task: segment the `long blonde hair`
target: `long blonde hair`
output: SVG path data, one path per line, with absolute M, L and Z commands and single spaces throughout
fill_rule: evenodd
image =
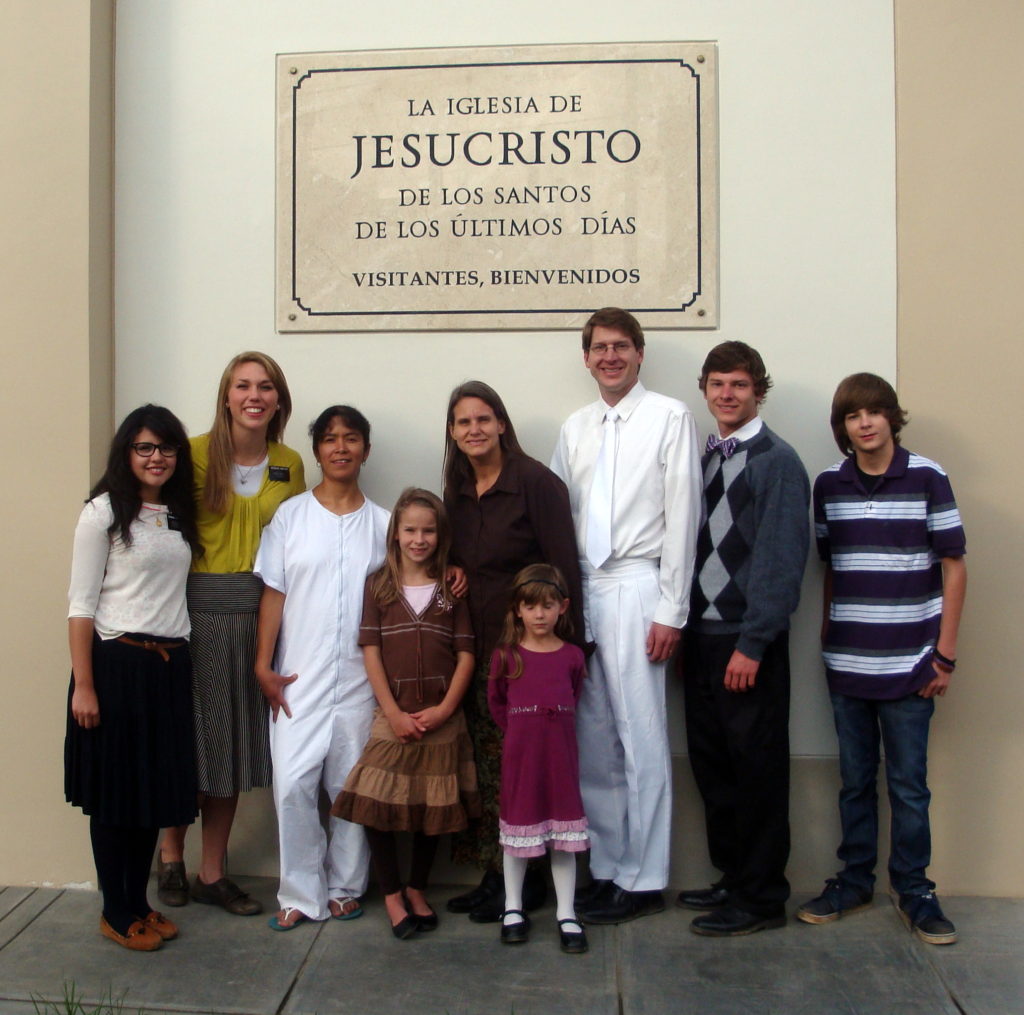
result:
M 397 538 L 402 513 L 411 506 L 424 507 L 434 512 L 437 526 L 437 547 L 426 568 L 428 576 L 436 580 L 438 584 L 438 590 L 446 606 L 451 604 L 452 599 L 445 578 L 451 542 L 450 527 L 444 505 L 436 495 L 425 489 L 409 487 L 400 494 L 389 521 L 386 538 L 387 549 L 385 562 L 372 578 L 371 592 L 378 605 L 384 606 L 396 601 L 400 597 L 402 584 L 401 556 Z
M 515 576 L 502 631 L 496 646 L 501 662 L 500 672 L 491 672 L 491 678 L 505 677 L 511 680 L 517 679 L 523 674 L 523 662 L 519 649 L 525 633 L 524 624 L 518 613 L 520 605 L 532 606 L 538 603 L 553 601 L 560 603 L 568 598 L 566 581 L 559 569 L 550 564 L 538 563 L 525 567 Z M 573 634 L 573 625 L 567 611 L 558 617 L 554 629 L 555 636 L 567 641 Z
M 231 432 L 231 416 L 226 400 L 234 371 L 245 363 L 256 363 L 266 371 L 278 394 L 278 409 L 269 422 L 267 430 L 267 443 L 281 441 L 292 409 L 291 397 L 283 371 L 273 358 L 263 352 L 247 351 L 236 355 L 227 365 L 221 377 L 216 400 L 214 421 L 209 432 L 209 458 L 203 493 L 203 502 L 207 509 L 216 514 L 224 514 L 229 509 L 233 495 L 231 476 L 234 454 Z

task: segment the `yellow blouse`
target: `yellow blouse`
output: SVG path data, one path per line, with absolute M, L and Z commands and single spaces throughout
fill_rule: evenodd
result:
M 218 574 L 248 572 L 252 570 L 262 531 L 283 501 L 305 490 L 304 469 L 300 454 L 282 444 L 271 442 L 268 447 L 269 466 L 258 491 L 253 496 L 245 497 L 233 493 L 227 513 L 219 516 L 204 506 L 203 495 L 209 459 L 209 433 L 190 439 L 194 468 L 194 495 L 197 506 L 197 520 L 200 539 L 204 552 L 194 563 L 193 571 Z M 287 470 L 287 478 L 281 478 L 283 474 L 271 475 L 281 469 Z

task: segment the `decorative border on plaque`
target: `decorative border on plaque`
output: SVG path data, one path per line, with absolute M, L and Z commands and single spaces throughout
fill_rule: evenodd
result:
M 278 57 L 278 330 L 299 331 L 458 328 L 576 328 L 596 306 L 619 304 L 644 315 L 645 325 L 707 328 L 717 325 L 718 241 L 716 48 L 711 42 L 631 45 L 296 55 Z

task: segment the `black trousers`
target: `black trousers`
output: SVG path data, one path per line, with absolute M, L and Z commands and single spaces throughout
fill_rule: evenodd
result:
M 769 645 L 760 664 L 753 689 L 743 692 L 727 691 L 723 682 L 726 666 L 735 648 L 736 636 L 686 632 L 683 656 L 686 728 L 691 765 L 704 804 L 710 861 L 723 875 L 722 883 L 730 892 L 733 904 L 746 911 L 765 916 L 781 914 L 791 889 L 784 873 L 790 852 L 789 808 L 789 718 L 790 676 L 787 632 Z

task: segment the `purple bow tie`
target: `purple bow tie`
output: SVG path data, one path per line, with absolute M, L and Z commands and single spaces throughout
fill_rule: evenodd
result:
M 731 458 L 740 442 L 734 435 L 723 439 L 714 434 L 708 436 L 705 448 L 705 453 L 709 453 L 715 450 L 719 450 L 723 458 L 727 459 Z

